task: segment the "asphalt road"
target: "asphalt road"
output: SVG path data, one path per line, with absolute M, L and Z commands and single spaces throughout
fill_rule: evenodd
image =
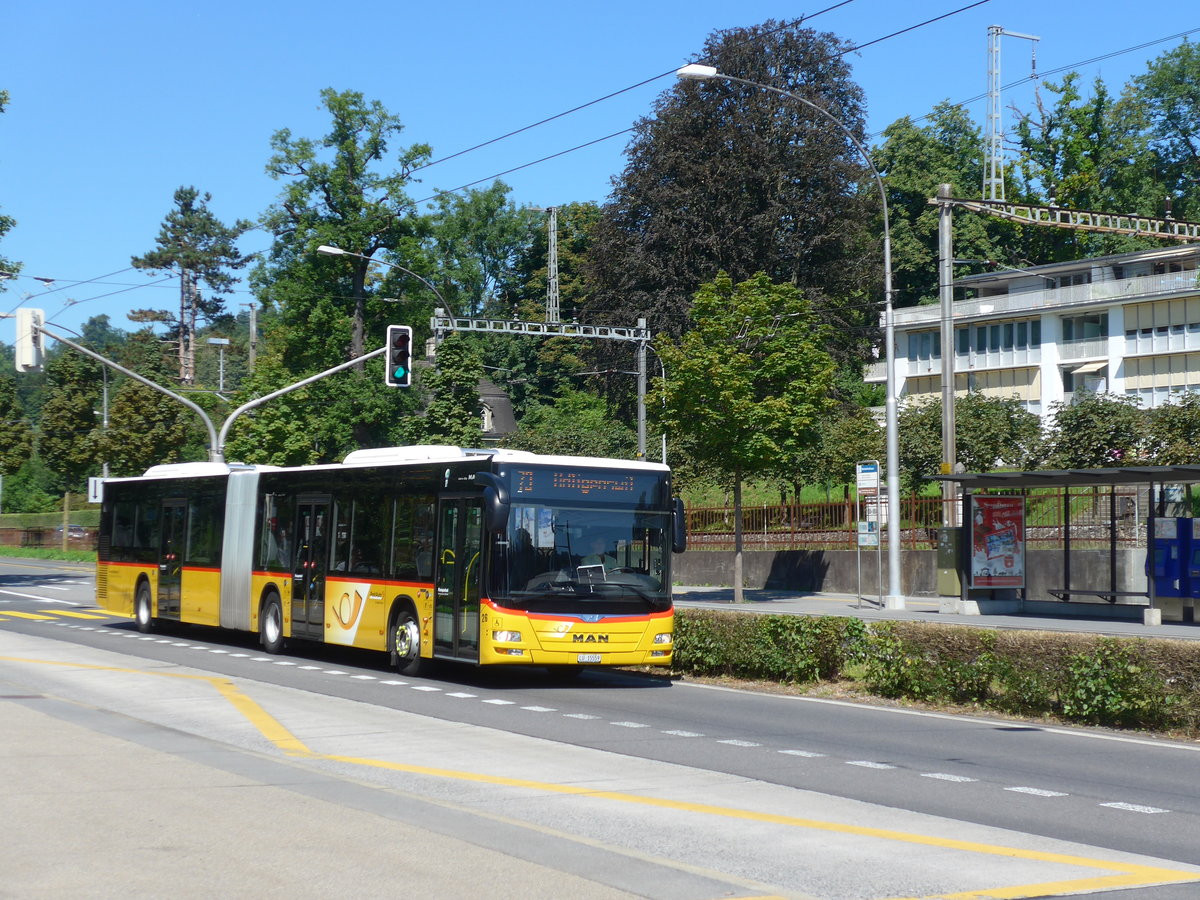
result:
M 0 758 L 39 770 L 46 765 L 45 733 L 72 730 L 74 747 L 108 741 L 101 754 L 152 754 L 151 772 L 203 763 L 196 785 L 220 770 L 279 793 L 282 806 L 312 799 L 334 804 L 337 816 L 377 817 L 444 838 L 445 865 L 420 874 L 429 896 L 450 896 L 465 853 L 493 854 L 478 864 L 517 867 L 521 896 L 667 896 L 928 897 L 1037 885 L 1004 896 L 1054 896 L 1124 887 L 1119 896 L 1144 900 L 1200 896 L 1198 883 L 1157 886 L 1200 869 L 1200 746 L 1138 736 L 728 690 L 647 676 L 595 671 L 568 685 L 548 680 L 542 673 L 443 667 L 430 678 L 397 678 L 375 654 L 299 645 L 280 658 L 262 654 L 250 636 L 191 627 L 140 636 L 129 622 L 93 612 L 89 568 L 0 559 L 0 709 L 20 709 L 21 726 L 0 732 Z M 21 778 L 0 780 L 0 815 L 19 816 L 29 801 Z M 357 870 L 383 880 L 395 862 L 383 853 L 379 872 L 363 861 Z M 130 798 L 117 789 L 103 794 L 120 809 Z M 209 833 L 189 820 L 177 836 Z M 203 823 L 215 821 L 189 806 L 184 810 Z M 0 884 L 8 866 L 0 848 Z

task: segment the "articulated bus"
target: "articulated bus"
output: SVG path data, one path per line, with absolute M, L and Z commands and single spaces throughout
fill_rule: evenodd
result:
M 597 665 L 668 665 L 672 659 L 671 555 L 685 546 L 682 503 L 671 495 L 670 470 L 661 464 L 438 446 L 353 451 L 339 464 L 287 468 L 217 463 L 157 465 L 140 477 L 104 480 L 97 574 L 98 605 L 132 618 L 144 633 L 167 621 L 255 632 L 267 653 L 279 653 L 288 641 L 304 640 L 385 651 L 399 672 L 413 676 L 435 658 L 489 664 L 541 665 L 561 672 Z

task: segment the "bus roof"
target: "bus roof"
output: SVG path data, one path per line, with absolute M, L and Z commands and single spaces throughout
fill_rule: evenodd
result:
M 495 461 L 533 464 L 604 468 L 634 468 L 649 471 L 669 471 L 663 463 L 592 457 L 557 455 L 542 455 L 526 451 L 501 448 L 472 449 L 449 445 L 416 445 L 410 446 L 356 450 L 348 454 L 341 463 L 294 467 L 216 462 L 194 462 L 153 465 L 140 476 L 132 476 L 131 479 L 144 478 L 167 479 L 226 475 L 233 471 L 251 469 L 265 472 L 299 468 L 310 469 L 336 469 L 342 466 L 387 466 L 408 462 L 461 460 L 471 458 L 490 458 Z M 129 478 L 110 478 L 105 481 L 123 481 Z
M 636 468 L 654 471 L 667 471 L 668 467 L 660 463 L 591 457 L 582 457 L 559 455 L 541 455 L 527 451 L 499 448 L 472 449 L 449 445 L 416 445 L 411 446 L 357 450 L 346 455 L 342 465 L 376 466 L 418 461 L 443 461 L 460 460 L 466 458 L 489 457 L 496 461 L 503 461 L 604 468 Z

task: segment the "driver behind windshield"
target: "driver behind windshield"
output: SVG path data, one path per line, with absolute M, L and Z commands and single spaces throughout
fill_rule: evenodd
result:
M 609 571 L 617 567 L 617 559 L 607 552 L 606 543 L 602 535 L 593 535 L 586 545 L 589 551 L 579 562 L 579 566 L 604 566 L 605 570 Z

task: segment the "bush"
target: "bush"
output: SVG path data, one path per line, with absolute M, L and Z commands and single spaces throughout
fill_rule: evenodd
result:
M 866 627 L 861 620 L 838 617 L 780 616 L 705 610 L 677 610 L 675 632 L 675 666 L 677 670 L 705 676 L 725 676 L 792 684 L 839 678 L 849 658 L 859 652 Z
M 862 620 L 846 617 L 775 616 L 735 611 L 676 609 L 675 669 L 693 674 L 801 684 L 847 678 L 847 666 L 861 666 L 863 687 L 877 696 L 930 702 L 972 703 L 994 711 L 1036 716 L 1052 715 L 1087 724 L 1200 732 L 1200 642 L 1127 640 L 1093 635 L 1018 631 L 995 631 L 974 627 L 912 622 L 881 622 L 868 627 Z
M 1129 726 L 1156 727 L 1165 723 L 1172 698 L 1168 695 L 1164 680 L 1156 673 L 1147 669 L 1143 655 L 1138 652 L 1140 642 L 1118 641 L 1112 638 L 1101 638 L 1091 651 L 1074 654 L 1068 659 L 1061 697 L 1062 712 L 1066 718 L 1090 723 Z

